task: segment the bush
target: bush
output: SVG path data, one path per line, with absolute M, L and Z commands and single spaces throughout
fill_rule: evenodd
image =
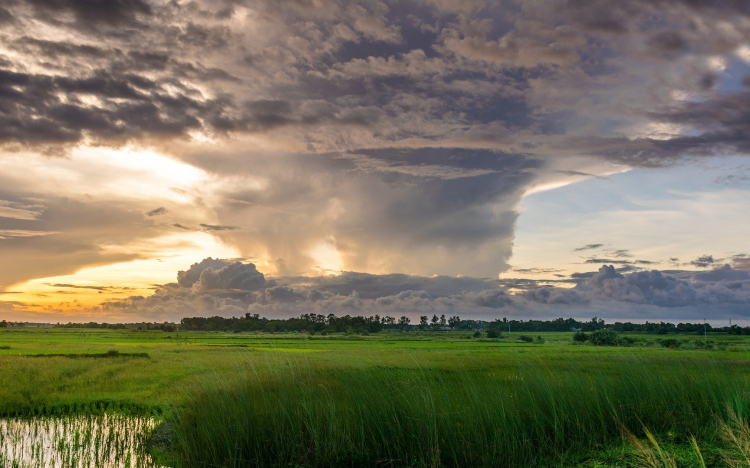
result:
M 537 344 L 545 344 L 546 341 L 545 340 L 541 335 L 539 335 L 534 339 L 534 343 Z
M 616 346 L 620 344 L 619 339 L 619 335 L 616 331 L 608 329 L 604 329 L 600 330 L 596 330 L 590 333 L 588 338 L 591 343 L 598 346 Z
M 481 336 L 481 332 L 477 330 L 477 331 L 474 332 L 473 337 L 476 338 L 480 338 Z
M 534 340 L 531 336 L 525 335 L 520 335 L 518 338 L 518 340 L 529 343 L 533 342 Z
M 589 337 L 586 333 L 582 331 L 577 331 L 573 336 L 573 340 L 577 342 L 583 342 L 587 341 Z
M 497 329 L 493 328 L 491 328 L 487 330 L 487 337 L 490 338 L 498 338 L 500 337 L 500 333 Z
M 675 349 L 680 347 L 682 345 L 682 341 L 672 338 L 668 338 L 670 339 L 660 339 L 656 341 L 662 346 L 662 347 Z

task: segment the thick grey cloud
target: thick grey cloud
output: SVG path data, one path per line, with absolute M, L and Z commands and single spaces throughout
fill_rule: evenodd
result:
M 142 0 L 113 0 L 109 1 L 85 0 L 29 0 L 29 4 L 33 6 L 38 17 L 54 23 L 57 19 L 55 15 L 67 13 L 72 13 L 79 24 L 104 23 L 115 25 L 134 23 L 139 15 L 147 16 L 153 13 L 149 3 Z
M 522 293 L 522 296 L 526 299 L 535 302 L 547 304 L 577 304 L 587 302 L 586 296 L 574 290 L 557 288 L 542 287 L 527 290 Z
M 493 281 L 474 278 L 424 277 L 401 275 L 371 275 L 352 272 L 330 277 L 283 277 L 268 281 L 252 265 L 224 260 L 207 259 L 193 265 L 189 271 L 177 274 L 180 283 L 161 286 L 151 297 L 136 296 L 122 301 L 102 303 L 102 312 L 161 319 L 178 319 L 185 316 L 210 315 L 239 316 L 249 312 L 269 316 L 296 316 L 302 313 L 369 314 L 391 315 L 404 314 L 414 317 L 428 313 L 459 315 L 468 318 L 492 319 L 504 316 L 525 318 L 569 316 L 581 318 L 590 313 L 606 318 L 644 318 L 666 318 L 682 320 L 706 316 L 718 319 L 728 316 L 747 316 L 747 307 L 750 303 L 750 277 L 746 271 L 734 270 L 729 265 L 707 272 L 683 272 L 673 275 L 655 270 L 621 274 L 611 266 L 603 266 L 585 281 L 571 289 L 550 286 L 534 287 L 532 281 L 524 291 L 513 293 Z
M 729 149 L 745 152 L 743 112 L 747 93 L 713 94 L 719 71 L 710 64 L 713 57 L 733 55 L 748 39 L 748 27 L 742 20 L 748 9 L 742 2 L 626 1 L 616 4 L 598 0 L 539 0 L 528 2 L 478 2 L 456 9 L 434 2 L 323 2 L 319 4 L 263 2 L 244 4 L 206 2 L 157 4 L 134 0 L 100 2 L 85 0 L 16 0 L 5 7 L 7 44 L 19 54 L 5 60 L 1 109 L 4 142 L 78 142 L 87 137 L 98 139 L 183 138 L 195 130 L 220 135 L 229 132 L 266 133 L 284 129 L 289 138 L 316 152 L 370 148 L 478 145 L 503 150 L 523 148 L 537 156 L 572 150 L 633 164 L 658 165 L 684 154 L 704 154 Z M 690 133 L 659 137 L 633 135 L 635 127 L 669 122 L 690 127 Z M 34 29 L 45 23 L 59 30 L 58 39 L 42 38 Z M 701 100 L 675 100 L 672 91 L 701 94 Z M 34 55 L 47 58 L 40 66 L 31 67 Z M 655 92 L 643 93 L 645 83 Z
M 230 261 L 221 259 L 215 259 L 208 257 L 200 262 L 192 264 L 188 270 L 184 271 L 179 271 L 177 274 L 178 285 L 184 288 L 189 288 L 200 280 L 201 275 L 203 271 L 209 268 L 216 270 L 218 270 L 230 264 Z
M 380 275 L 352 272 L 345 272 L 339 275 L 312 277 L 293 277 L 281 278 L 277 281 L 293 287 L 298 287 L 304 285 L 320 291 L 349 296 L 356 290 L 362 299 L 375 299 L 388 296 L 396 296 L 401 293 L 419 291 L 432 297 L 447 296 L 465 291 L 478 292 L 498 286 L 498 281 L 471 277 L 454 277 L 444 276 L 428 277 L 400 274 L 388 274 Z
M 234 290 L 241 291 L 255 291 L 264 287 L 267 283 L 263 274 L 257 271 L 255 265 L 251 264 L 244 264 L 239 262 L 235 262 L 218 269 L 215 269 L 209 266 L 201 271 L 199 280 L 192 285 L 193 292 L 202 293 L 206 293 L 214 291 Z
M 730 281 L 741 281 L 750 279 L 750 272 L 742 270 L 736 270 L 726 263 L 724 266 L 713 270 L 696 273 L 693 277 L 694 280 L 707 282 Z

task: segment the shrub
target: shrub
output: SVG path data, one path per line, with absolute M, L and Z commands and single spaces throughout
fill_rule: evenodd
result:
M 586 333 L 582 331 L 577 331 L 573 336 L 573 340 L 577 342 L 584 342 L 588 340 L 589 338 L 587 334 Z
M 487 337 L 490 338 L 498 338 L 500 337 L 500 333 L 497 329 L 493 328 L 491 328 L 487 330 Z
M 477 331 L 474 332 L 473 337 L 476 338 L 480 338 L 481 336 L 481 332 L 477 330 Z
M 518 338 L 518 340 L 529 343 L 533 342 L 534 340 L 531 336 L 525 335 L 520 335 Z
M 534 339 L 534 343 L 539 344 L 545 344 L 546 341 L 545 340 L 541 335 L 539 335 Z
M 662 346 L 662 347 L 675 349 L 680 347 L 682 345 L 682 341 L 672 338 L 668 338 L 670 339 L 660 339 L 656 341 Z
M 623 346 L 630 346 L 636 343 L 637 340 L 631 337 L 620 337 L 619 340 L 619 344 Z
M 620 344 L 619 339 L 619 335 L 616 331 L 608 329 L 604 329 L 600 330 L 596 330 L 590 333 L 588 338 L 591 343 L 598 346 L 616 346 Z

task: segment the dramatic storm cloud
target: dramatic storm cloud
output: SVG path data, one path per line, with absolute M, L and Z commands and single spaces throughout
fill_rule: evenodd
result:
M 750 300 L 750 273 L 725 265 L 717 269 L 698 273 L 683 271 L 674 276 L 657 270 L 621 274 L 612 265 L 606 265 L 571 289 L 547 286 L 538 288 L 531 282 L 515 292 L 501 281 L 450 277 L 424 277 L 409 275 L 371 275 L 359 273 L 346 273 L 333 277 L 304 278 L 298 277 L 282 277 L 268 280 L 251 264 L 208 258 L 178 273 L 178 282 L 159 287 L 151 297 L 132 296 L 124 300 L 104 302 L 98 308 L 101 314 L 123 315 L 132 319 L 173 320 L 188 316 L 202 315 L 241 316 L 247 313 L 256 313 L 268 316 L 296 316 L 304 313 L 369 314 L 416 317 L 426 314 L 462 315 L 492 320 L 501 317 L 544 317 L 555 313 L 585 317 L 586 312 L 606 318 L 641 319 L 653 316 L 678 319 L 723 318 L 727 315 L 748 319 Z
M 147 298 L 174 294 L 167 317 L 180 311 L 270 308 L 277 312 L 291 311 L 301 301 L 332 310 L 390 305 L 395 310 L 420 308 L 482 311 L 528 304 L 583 306 L 604 297 L 619 303 L 664 308 L 721 303 L 720 297 L 735 305 L 735 290 L 722 296 L 718 290 L 645 270 L 686 269 L 693 272 L 731 263 L 735 268 L 748 268 L 740 235 L 731 226 L 746 226 L 748 217 L 734 209 L 744 204 L 749 188 L 746 163 L 737 162 L 750 152 L 750 5 L 743 1 L 603 0 L 476 1 L 153 1 L 152 0 L 9 0 L 0 7 L 0 290 L 7 310 L 63 314 L 68 310 L 90 310 L 102 301 L 92 291 L 107 291 L 107 300 L 131 304 L 111 289 L 90 290 L 80 298 L 58 292 L 51 284 L 108 287 L 118 281 Z M 690 166 L 692 175 L 712 170 L 709 186 L 684 187 L 667 176 L 648 184 L 646 175 L 631 183 L 627 174 L 662 173 Z M 617 266 L 619 276 L 595 285 L 599 265 Z M 215 259 L 198 273 L 188 265 L 212 257 L 238 259 L 227 264 Z M 586 289 L 562 290 L 583 277 L 592 282 Z M 183 270 L 177 286 L 152 286 L 170 282 L 174 271 Z M 591 190 L 580 194 L 563 191 L 572 184 Z M 703 222 L 683 219 L 688 213 L 703 215 Z M 543 199 L 545 193 L 561 194 L 556 200 Z

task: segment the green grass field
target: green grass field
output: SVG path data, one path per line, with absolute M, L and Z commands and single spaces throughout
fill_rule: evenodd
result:
M 750 338 L 710 334 L 713 350 L 691 349 L 702 336 L 668 336 L 685 342 L 679 350 L 657 346 L 654 335 L 632 335 L 640 345 L 631 347 L 607 347 L 573 344 L 572 333 L 543 333 L 544 344 L 520 342 L 515 332 L 498 340 L 476 339 L 468 332 L 385 332 L 368 336 L 326 336 L 106 330 L 9 328 L 0 331 L 0 414 L 7 416 L 113 411 L 156 415 L 164 423 L 156 430 L 157 452 L 178 466 L 640 466 L 637 446 L 625 439 L 628 430 L 643 440 L 646 426 L 682 466 L 701 466 L 689 439 L 695 435 L 707 466 L 725 466 L 718 422 L 731 410 L 746 419 L 750 412 Z

